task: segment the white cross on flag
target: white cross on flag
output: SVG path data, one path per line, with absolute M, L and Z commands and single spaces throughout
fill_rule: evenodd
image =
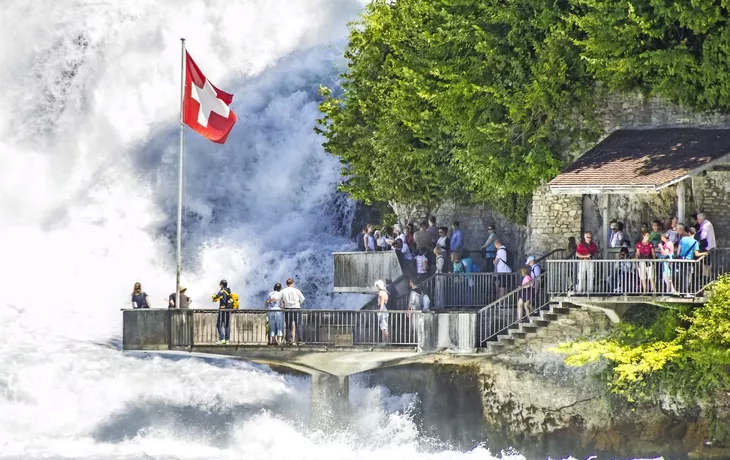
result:
M 186 63 L 186 74 L 185 79 L 183 121 L 194 130 L 210 140 L 221 144 L 225 143 L 226 139 L 237 119 L 235 113 L 230 110 L 229 106 L 233 99 L 233 95 L 216 88 L 202 73 L 189 54 L 185 51 Z

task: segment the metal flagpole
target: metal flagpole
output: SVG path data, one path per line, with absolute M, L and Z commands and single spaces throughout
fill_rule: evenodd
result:
M 175 307 L 180 309 L 180 283 L 181 261 L 182 216 L 183 184 L 184 141 L 184 120 L 183 116 L 185 92 L 185 57 L 186 53 L 185 46 L 185 39 L 181 37 L 181 87 L 180 92 L 180 122 L 179 145 L 180 149 L 179 154 L 179 172 L 178 195 L 177 224 L 177 239 L 176 258 L 177 262 L 176 279 L 176 288 Z

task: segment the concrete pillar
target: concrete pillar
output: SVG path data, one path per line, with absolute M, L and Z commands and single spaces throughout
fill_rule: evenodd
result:
M 609 259 L 608 254 L 610 243 L 607 239 L 609 234 L 609 229 L 610 198 L 610 194 L 602 194 L 602 204 L 603 232 L 601 240 L 604 241 L 603 248 L 603 259 Z
M 679 223 L 686 223 L 686 180 L 683 180 L 677 183 L 677 217 Z
M 323 373 L 314 373 L 311 377 L 310 412 L 310 416 L 311 424 L 316 428 L 324 429 L 337 427 L 347 423 L 349 418 L 349 376 L 339 377 L 331 374 Z

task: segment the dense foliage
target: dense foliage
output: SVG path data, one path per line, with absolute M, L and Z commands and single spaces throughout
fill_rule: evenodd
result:
M 565 152 L 592 141 L 599 133 L 595 106 L 603 103 L 598 88 L 654 94 L 700 109 L 727 109 L 730 105 L 730 80 L 724 78 L 730 68 L 728 10 L 723 2 L 704 0 L 638 0 L 631 3 L 601 0 L 373 0 L 359 22 L 353 23 L 345 55 L 349 63 L 340 88 L 323 88 L 322 117 L 316 130 L 325 136 L 325 150 L 343 159 L 344 190 L 357 199 L 432 205 L 447 199 L 491 204 L 516 219 L 524 218 L 526 199 L 540 182 L 554 177 L 563 165 Z
M 609 368 L 605 376 L 607 384 L 612 392 L 633 403 L 654 402 L 663 394 L 676 395 L 687 401 L 709 397 L 719 392 L 730 392 L 730 300 L 730 275 L 725 275 L 712 285 L 707 304 L 691 310 L 686 307 L 663 310 L 652 309 L 648 307 L 634 307 L 635 312 L 629 322 L 620 323 L 611 338 L 595 341 L 579 341 L 559 347 L 557 351 L 567 354 L 566 364 L 578 366 L 604 359 L 608 362 Z

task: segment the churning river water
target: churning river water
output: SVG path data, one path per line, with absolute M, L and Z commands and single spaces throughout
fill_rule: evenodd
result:
M 240 120 L 224 146 L 215 145 L 189 132 L 186 137 L 184 277 L 196 307 L 206 307 L 219 279 L 226 278 L 247 303 L 257 302 L 273 283 L 295 273 L 312 306 L 355 307 L 361 299 L 331 296 L 331 251 L 346 248 L 355 205 L 336 192 L 340 165 L 325 153 L 312 129 L 318 115 L 316 92 L 319 84 L 334 85 L 345 64 L 341 57 L 347 34 L 346 24 L 364 7 L 364 0 L 22 0 L 3 3 L 0 18 L 0 287 L 0 458 L 225 459 L 492 459 L 487 444 L 461 451 L 421 434 L 410 410 L 419 395 L 392 395 L 385 387 L 351 384 L 352 425 L 326 433 L 309 428 L 308 379 L 283 375 L 239 361 L 123 354 L 120 350 L 121 308 L 127 306 L 133 282 L 140 281 L 154 306 L 163 306 L 174 285 L 174 242 L 179 82 L 179 37 L 186 37 L 188 50 L 213 83 L 235 95 L 232 107 Z

